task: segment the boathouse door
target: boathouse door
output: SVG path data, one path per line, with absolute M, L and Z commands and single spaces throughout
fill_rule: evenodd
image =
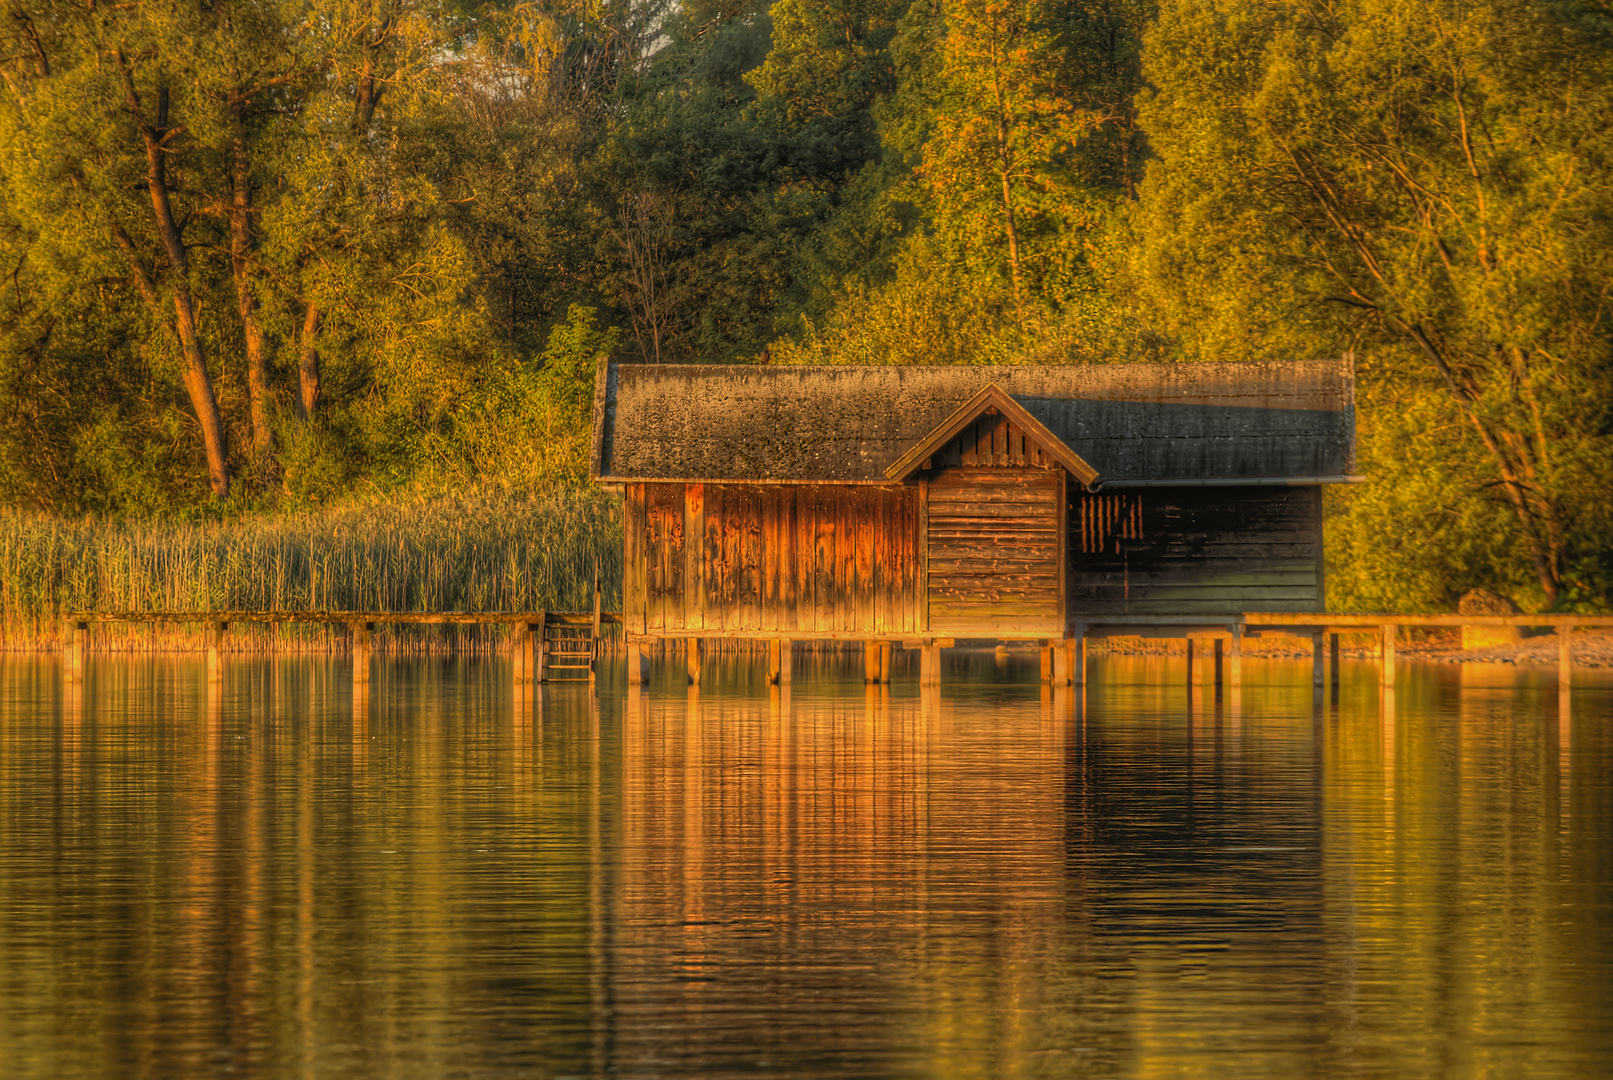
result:
M 938 634 L 980 637 L 1063 633 L 1064 625 L 1064 573 L 1065 470 L 1050 462 L 1002 417 L 989 414 L 963 433 L 949 450 L 947 465 L 931 473 L 927 489 L 927 580 L 928 630 Z

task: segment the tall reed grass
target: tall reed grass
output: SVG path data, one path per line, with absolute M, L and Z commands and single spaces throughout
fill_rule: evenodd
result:
M 0 648 L 27 649 L 57 648 L 65 611 L 385 610 L 390 611 L 587 610 L 592 606 L 595 567 L 601 576 L 606 608 L 619 609 L 622 549 L 620 500 L 595 490 L 562 488 L 527 495 L 496 491 L 431 499 L 376 501 L 296 514 L 207 523 L 98 519 L 67 520 L 15 510 L 0 510 Z M 96 628 L 96 648 L 179 648 L 200 646 L 200 627 L 113 624 Z M 420 648 L 486 647 L 503 636 L 503 627 L 389 627 L 378 644 Z M 238 626 L 229 637 L 234 648 L 335 648 L 340 640 L 320 625 Z

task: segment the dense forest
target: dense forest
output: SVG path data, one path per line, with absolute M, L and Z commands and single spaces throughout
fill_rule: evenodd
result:
M 1480 585 L 1539 610 L 1605 608 L 1613 570 L 1613 12 L 1602 0 L 546 0 L 475 7 L 451 0 L 16 1 L 0 22 L 0 500 L 9 532 L 48 521 L 228 523 L 347 512 L 355 503 L 551 492 L 581 483 L 595 357 L 664 362 L 978 364 L 1179 361 L 1355 356 L 1363 485 L 1330 494 L 1329 602 L 1336 608 L 1438 610 Z

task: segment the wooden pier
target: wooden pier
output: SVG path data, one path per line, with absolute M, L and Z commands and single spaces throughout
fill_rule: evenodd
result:
M 230 625 L 301 623 L 345 627 L 348 634 L 355 686 L 369 684 L 374 630 L 379 625 L 508 625 L 514 656 L 514 677 L 517 684 L 535 682 L 592 682 L 596 676 L 599 645 L 604 628 L 621 624 L 620 614 L 603 611 L 596 605 L 593 611 L 449 612 L 313 611 L 131 611 L 66 613 L 63 640 L 65 678 L 70 682 L 82 681 L 93 626 L 115 623 L 165 623 L 203 627 L 210 682 L 222 678 L 221 656 Z
M 1559 685 L 1566 691 L 1572 683 L 1571 633 L 1577 628 L 1613 628 L 1613 615 L 1430 615 L 1249 612 L 1214 621 L 1190 616 L 1104 616 L 1091 622 L 1072 624 L 1063 636 L 1017 639 L 1040 649 L 1042 682 L 1058 686 L 1080 686 L 1086 682 L 1088 642 L 1109 638 L 1186 639 L 1188 684 L 1241 685 L 1244 640 L 1254 637 L 1288 637 L 1311 642 L 1314 686 L 1339 685 L 1340 634 L 1374 634 L 1378 640 L 1379 680 L 1385 688 L 1393 689 L 1401 628 L 1510 627 L 1553 631 L 1557 639 Z M 515 684 L 596 681 L 602 630 L 622 623 L 621 614 L 597 609 L 589 612 L 391 612 L 349 611 L 67 612 L 63 643 L 65 679 L 81 682 L 93 625 L 115 623 L 164 623 L 203 626 L 210 682 L 221 678 L 221 656 L 230 624 L 316 623 L 348 628 L 355 686 L 369 684 L 374 629 L 379 625 L 413 624 L 506 625 L 510 629 Z M 957 646 L 956 638 L 898 636 L 860 639 L 847 636 L 843 642 L 863 650 L 865 683 L 890 684 L 896 647 L 920 652 L 920 686 L 939 686 L 941 650 Z M 700 684 L 707 636 L 625 634 L 628 684 L 647 682 L 649 645 L 677 645 L 689 685 Z M 793 638 L 769 636 L 751 639 L 765 645 L 768 683 L 788 685 L 792 680 Z M 743 633 L 728 633 L 720 639 L 746 638 Z

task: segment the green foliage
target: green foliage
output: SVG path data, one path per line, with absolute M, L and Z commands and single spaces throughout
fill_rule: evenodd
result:
M 1587 558 L 1604 565 L 1613 550 L 1609 428 L 1613 410 L 1613 344 L 1606 331 L 1613 291 L 1613 73 L 1613 23 L 1598 6 L 1489 0 L 1478 3 L 1367 0 L 1328 6 L 1188 0 L 1166 7 L 1148 42 L 1148 70 L 1157 91 L 1142 115 L 1159 158 L 1151 165 L 1137 222 L 1136 287 L 1151 314 L 1195 356 L 1324 355 L 1353 346 L 1363 358 L 1362 378 L 1444 403 L 1439 416 L 1463 435 L 1445 441 L 1419 463 L 1476 499 L 1502 502 L 1516 520 L 1513 555 L 1532 565 L 1540 603 L 1556 602 L 1572 566 Z
M 1447 609 L 1468 588 L 1488 585 L 1533 606 L 1602 604 L 1613 572 L 1613 340 L 1607 331 L 1613 271 L 1613 23 L 1591 0 L 1347 0 L 1106 0 L 541 0 L 481 7 L 452 0 L 340 0 L 319 10 L 281 0 L 172 7 L 147 1 L 97 8 L 45 1 L 13 6 L 0 33 L 0 503 L 50 512 L 225 523 L 372 498 L 562 488 L 585 479 L 592 378 L 600 354 L 651 361 L 935 364 L 1357 356 L 1363 486 L 1329 495 L 1333 602 L 1351 608 Z

